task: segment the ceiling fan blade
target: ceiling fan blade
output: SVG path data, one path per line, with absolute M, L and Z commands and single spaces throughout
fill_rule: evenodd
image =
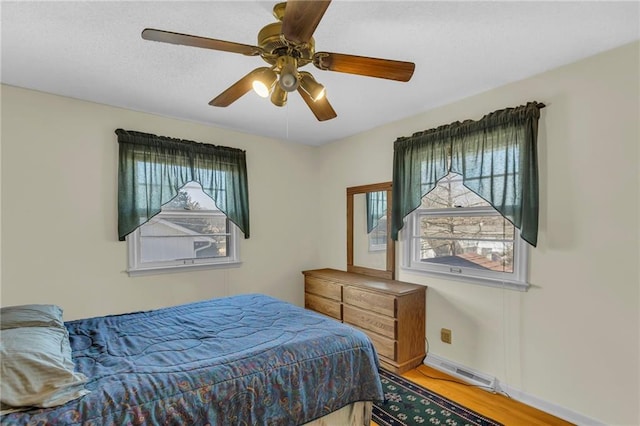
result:
M 250 72 L 209 102 L 209 105 L 220 107 L 227 107 L 252 89 L 252 84 L 255 74 L 262 70 L 261 67 Z
M 313 58 L 314 65 L 319 69 L 360 75 L 372 77 L 388 79 L 406 82 L 410 80 L 413 74 L 415 67 L 415 63 L 352 55 L 326 52 L 317 52 Z
M 282 33 L 286 40 L 295 44 L 308 43 L 331 1 L 332 0 L 291 0 L 287 1 L 282 24 Z
M 148 28 L 142 31 L 142 38 L 147 40 L 204 48 L 242 54 L 250 56 L 256 56 L 262 54 L 262 49 L 259 47 L 221 40 L 214 39 L 184 34 Z
M 319 121 L 324 121 L 332 119 L 338 116 L 325 96 L 315 102 L 300 86 L 297 90 L 300 94 L 305 102 Z

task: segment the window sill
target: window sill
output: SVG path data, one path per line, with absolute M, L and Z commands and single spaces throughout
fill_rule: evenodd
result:
M 404 272 L 428 276 L 436 278 L 473 284 L 491 287 L 500 288 L 525 292 L 529 289 L 530 285 L 531 284 L 524 282 L 503 280 L 481 277 L 464 276 L 443 272 L 430 271 L 403 266 L 401 268 Z
M 196 264 L 182 265 L 158 266 L 143 268 L 129 269 L 125 271 L 131 277 L 172 273 L 194 271 L 213 269 L 217 269 L 234 268 L 238 267 L 243 263 L 240 261 L 235 261 L 231 262 L 210 264 Z

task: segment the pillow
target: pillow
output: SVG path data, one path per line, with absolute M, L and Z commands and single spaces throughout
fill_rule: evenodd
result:
M 0 336 L 0 362 L 1 366 L 0 403 L 14 407 L 28 407 L 32 406 L 45 408 L 60 405 L 89 393 L 84 388 L 84 384 L 87 380 L 86 376 L 74 371 L 68 332 L 66 328 L 50 327 L 24 327 L 2 330 Z
M 55 327 L 64 328 L 63 317 L 62 319 L 63 311 L 59 306 L 42 304 L 25 305 L 4 307 L 0 308 L 0 326 L 2 330 L 20 327 Z

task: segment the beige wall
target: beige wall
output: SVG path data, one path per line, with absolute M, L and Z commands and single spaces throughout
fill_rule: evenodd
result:
M 427 334 L 430 352 L 497 377 L 504 384 L 587 417 L 614 425 L 640 425 L 639 402 L 639 247 L 638 125 L 639 111 L 639 43 L 633 44 L 479 95 L 321 147 L 321 179 L 323 183 L 323 203 L 331 214 L 322 215 L 322 256 L 317 266 L 345 268 L 345 187 L 391 180 L 393 147 L 395 138 L 459 120 L 478 119 L 491 111 L 536 100 L 545 103 L 539 127 L 540 217 L 539 245 L 530 252 L 530 290 L 525 293 L 431 278 L 399 270 L 399 279 L 429 286 L 427 297 Z M 453 331 L 453 344 L 440 343 L 439 330 L 445 326 Z
M 66 319 L 146 309 L 238 293 L 261 292 L 301 305 L 303 301 L 301 270 L 312 265 L 317 255 L 313 235 L 318 229 L 307 227 L 307 220 L 316 214 L 312 201 L 317 183 L 312 160 L 314 148 L 66 98 L 2 85 L 2 304 L 37 303 L 56 303 L 64 307 Z M 126 243 L 117 241 L 117 165 L 118 145 L 113 131 L 121 128 L 239 148 L 247 151 L 251 224 L 251 238 L 241 241 L 242 266 L 238 268 L 148 276 L 131 278 L 124 271 L 127 265 Z
M 67 319 L 152 308 L 234 293 L 261 292 L 302 304 L 301 270 L 318 267 L 345 268 L 345 187 L 391 180 L 393 147 L 395 138 L 461 119 L 476 118 L 494 110 L 536 99 L 549 105 L 542 112 L 539 141 L 541 200 L 539 246 L 531 252 L 530 290 L 525 293 L 433 279 L 401 271 L 398 278 L 427 285 L 427 324 L 430 352 L 498 377 L 503 383 L 587 417 L 615 425 L 640 424 L 638 409 L 639 358 L 638 141 L 638 43 L 321 147 L 308 147 L 10 87 L 2 86 L 1 174 L 2 232 L 2 305 L 41 302 L 62 304 Z M 247 149 L 252 237 L 241 242 L 243 264 L 240 268 L 131 278 L 125 274 L 127 246 L 116 239 L 117 143 L 113 132 L 117 127 Z M 440 327 L 453 329 L 453 345 L 438 342 Z M 309 228 L 307 219 L 318 224 Z

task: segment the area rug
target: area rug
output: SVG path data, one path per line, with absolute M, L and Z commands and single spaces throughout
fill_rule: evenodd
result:
M 462 426 L 483 425 L 500 426 L 501 424 L 483 416 L 448 399 L 384 369 L 379 370 L 386 402 L 374 404 L 373 413 L 373 421 L 381 426 L 445 425 L 450 426 Z

